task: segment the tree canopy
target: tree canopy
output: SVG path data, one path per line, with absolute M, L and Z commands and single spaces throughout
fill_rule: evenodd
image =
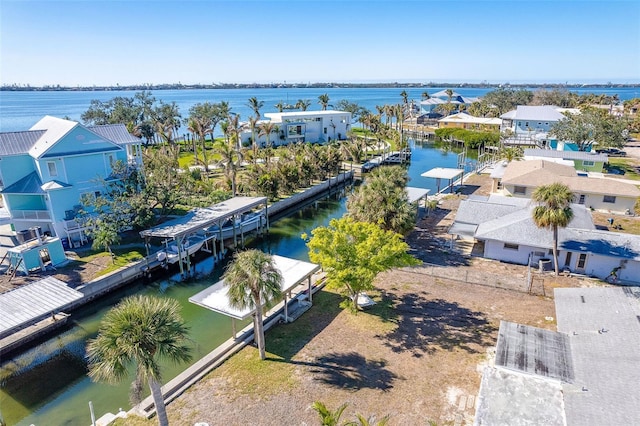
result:
M 356 311 L 358 309 L 357 300 L 360 293 L 364 291 L 373 289 L 373 282 L 378 273 L 397 267 L 415 265 L 421 263 L 408 253 L 409 246 L 403 240 L 401 235 L 391 231 L 387 231 L 372 223 L 358 222 L 347 216 L 340 219 L 332 219 L 329 226 L 316 228 L 311 232 L 312 236 L 307 240 L 310 261 L 320 264 L 327 273 L 327 284 L 335 289 L 348 298 L 344 305 Z M 302 239 L 308 239 L 306 233 Z
M 590 151 L 592 147 L 595 143 L 603 147 L 620 147 L 625 144 L 627 133 L 626 134 L 627 123 L 623 120 L 613 116 L 606 110 L 591 108 L 585 108 L 579 113 L 566 113 L 565 117 L 552 126 L 550 133 L 562 141 L 567 141 L 574 142 L 578 147 L 580 151 Z
M 553 251 L 555 270 L 556 275 L 559 275 L 558 255 L 557 251 L 558 237 L 558 228 L 567 226 L 573 217 L 573 212 L 570 206 L 574 196 L 570 189 L 566 185 L 559 183 L 553 183 L 553 184 L 541 186 L 536 189 L 532 196 L 532 200 L 540 204 L 533 209 L 533 219 L 538 227 L 552 229 L 553 233 Z
M 175 363 L 182 363 L 191 360 L 191 350 L 188 344 L 188 330 L 179 313 L 179 305 L 175 300 L 158 298 L 147 296 L 133 296 L 122 300 L 119 304 L 107 312 L 103 318 L 96 338 L 88 342 L 87 349 L 89 375 L 92 379 L 109 383 L 119 383 L 129 375 L 128 367 L 136 366 L 136 377 L 133 388 L 132 397 L 135 404 L 139 401 L 142 384 L 148 383 L 154 400 L 160 425 L 168 425 L 168 421 L 160 385 L 161 379 L 161 361 L 169 361 Z
M 406 185 L 409 180 L 405 169 L 399 166 L 377 168 L 371 172 L 364 183 L 355 189 L 354 193 L 348 197 L 347 204 L 348 215 L 357 221 L 367 222 L 376 224 L 386 230 L 391 230 L 403 235 L 414 228 L 416 214 L 415 207 L 409 204 L 407 194 L 405 190 Z

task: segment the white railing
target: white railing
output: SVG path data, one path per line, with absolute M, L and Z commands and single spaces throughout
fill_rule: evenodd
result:
M 13 219 L 30 220 L 51 220 L 51 216 L 48 210 L 13 210 L 11 211 Z

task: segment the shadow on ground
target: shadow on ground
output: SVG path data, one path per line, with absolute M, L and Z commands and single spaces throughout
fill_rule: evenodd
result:
M 385 344 L 395 352 L 410 352 L 415 357 L 420 357 L 440 349 L 447 350 L 461 349 L 469 353 L 476 353 L 482 351 L 484 347 L 493 344 L 493 336 L 498 329 L 491 325 L 483 313 L 468 309 L 456 303 L 440 299 L 430 300 L 416 293 L 410 293 L 398 297 L 388 294 L 383 295 L 383 299 L 389 299 L 393 304 L 397 315 L 395 320 L 399 326 L 389 334 L 377 336 L 385 340 Z
M 313 303 L 310 312 L 303 315 L 292 323 L 284 323 L 280 324 L 268 331 L 265 340 L 265 349 L 271 354 L 275 355 L 277 358 L 271 357 L 269 359 L 289 362 L 298 352 L 320 332 L 328 326 L 342 310 L 339 305 L 343 298 L 338 294 L 324 290 L 314 294 Z
M 316 363 L 313 363 L 310 371 L 315 375 L 315 379 L 320 381 L 328 385 L 342 388 L 357 389 L 368 388 L 372 389 L 387 390 L 391 389 L 393 381 L 399 377 L 396 374 L 385 368 L 387 363 L 383 360 L 369 360 L 354 351 L 347 353 L 331 353 L 318 358 Z

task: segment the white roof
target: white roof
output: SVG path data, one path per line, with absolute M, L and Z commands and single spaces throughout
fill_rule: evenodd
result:
M 496 118 L 476 117 L 463 112 L 461 112 L 445 117 L 437 121 L 444 123 L 463 123 L 478 124 L 495 125 L 499 125 L 502 123 L 502 119 Z
M 413 203 L 417 201 L 426 196 L 430 191 L 431 190 L 422 188 L 414 187 L 406 187 L 405 190 L 407 194 L 409 202 L 409 203 Z
M 184 216 L 164 223 L 161 225 L 140 232 L 141 237 L 173 238 L 198 231 L 221 221 L 225 220 L 233 215 L 245 212 L 257 206 L 267 203 L 267 197 L 235 197 L 225 201 L 206 208 L 198 208 L 192 210 Z
M 230 307 L 227 290 L 223 279 L 213 285 L 189 298 L 190 302 L 236 319 L 243 320 L 249 317 L 256 310 L 247 308 L 242 310 Z M 281 272 L 283 279 L 280 290 L 284 293 L 292 289 L 316 272 L 320 270 L 320 265 L 280 256 L 276 255 L 272 255 L 276 268 Z
M 283 117 L 292 118 L 297 118 L 318 117 L 329 116 L 344 115 L 346 114 L 351 115 L 351 113 L 346 111 L 330 110 L 323 110 L 319 111 L 286 111 L 281 112 L 265 113 L 264 115 L 274 122 L 282 122 Z
M 547 105 L 541 106 L 519 105 L 516 109 L 503 114 L 500 118 L 504 119 L 537 121 L 552 122 L 556 122 L 566 117 L 562 113 L 560 107 Z
M 460 175 L 464 173 L 464 169 L 450 168 L 443 168 L 437 167 L 439 168 L 434 168 L 428 171 L 421 174 L 422 177 L 433 178 L 453 179 Z
M 29 151 L 29 153 L 32 157 L 37 158 L 44 154 L 48 149 L 78 125 L 77 122 L 66 120 L 51 116 L 45 116 L 29 129 L 32 130 L 44 130 L 45 132 L 38 140 Z

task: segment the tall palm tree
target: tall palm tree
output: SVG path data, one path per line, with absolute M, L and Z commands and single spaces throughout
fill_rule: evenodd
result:
M 425 91 L 421 94 L 421 98 L 424 100 L 426 100 L 430 99 L 430 96 L 427 91 Z
M 553 231 L 553 251 L 555 270 L 555 274 L 559 275 L 558 255 L 557 251 L 558 239 L 558 228 L 567 226 L 573 217 L 573 212 L 569 204 L 574 200 L 574 196 L 570 189 L 565 185 L 557 182 L 552 184 L 538 187 L 534 192 L 532 196 L 532 200 L 540 204 L 533 209 L 533 219 L 537 226 L 541 228 L 551 228 Z
M 253 97 L 249 98 L 247 106 L 254 111 L 254 112 L 256 119 L 260 119 L 260 110 L 264 105 L 264 101 L 259 101 L 256 97 Z
M 302 109 L 300 110 L 302 111 L 307 111 L 308 107 L 311 105 L 311 101 L 307 99 L 299 99 L 296 104 L 296 108 Z
M 281 296 L 281 285 L 283 278 L 280 272 L 275 266 L 273 259 L 270 255 L 259 250 L 252 249 L 235 253 L 233 261 L 227 268 L 222 278 L 228 289 L 229 304 L 236 309 L 255 309 L 254 318 L 254 334 L 258 347 L 261 360 L 266 359 L 265 351 L 263 321 L 263 305 L 268 305 L 273 301 Z
M 259 129 L 258 137 L 265 136 L 266 140 L 266 144 L 265 146 L 269 153 L 271 149 L 271 142 L 270 138 L 271 134 L 278 131 L 278 126 L 274 122 L 266 121 L 258 124 L 258 131 Z M 269 165 L 270 159 L 270 155 L 267 155 L 267 165 Z
M 136 365 L 135 389 L 140 390 L 144 382 L 148 383 L 156 408 L 158 421 L 161 426 L 168 425 L 168 420 L 161 388 L 160 360 L 168 360 L 177 364 L 191 360 L 190 347 L 186 345 L 188 329 L 181 318 L 177 301 L 146 296 L 133 296 L 123 300 L 103 317 L 97 337 L 88 343 L 87 350 L 90 377 L 95 380 L 111 383 L 118 383 L 128 376 L 128 366 Z
M 320 104 L 323 111 L 326 110 L 329 105 L 329 95 L 326 93 L 319 96 L 318 97 L 318 103 Z
M 231 187 L 232 195 L 235 197 L 237 193 L 237 176 L 242 160 L 242 154 L 240 150 L 236 149 L 235 144 L 231 143 L 226 143 L 223 141 L 217 141 L 214 145 L 214 149 L 220 156 L 219 164 L 223 166 L 225 176 L 228 180 Z
M 253 164 L 255 165 L 257 161 L 257 156 L 258 144 L 256 138 L 256 130 L 258 122 L 258 119 L 255 117 L 249 117 L 249 119 L 248 123 L 251 131 L 251 135 L 253 152 Z
M 278 110 L 278 112 L 282 113 L 284 109 L 284 105 L 285 106 L 282 102 L 279 102 L 273 106 Z
M 404 89 L 400 94 L 401 97 L 404 105 L 408 105 L 408 94 Z

